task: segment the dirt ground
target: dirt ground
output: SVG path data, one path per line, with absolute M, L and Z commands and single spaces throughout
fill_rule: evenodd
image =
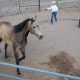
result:
M 39 24 L 41 31 L 42 31 L 44 36 L 43 40 L 38 40 L 34 35 L 30 34 L 29 33 L 28 39 L 28 43 L 26 47 L 26 58 L 22 61 L 21 61 L 20 65 L 24 66 L 28 66 L 40 69 L 48 70 L 50 69 L 50 65 L 46 64 L 45 63 L 45 62 L 49 62 L 50 60 L 50 56 L 52 55 L 54 59 L 54 56 L 60 54 L 60 52 L 64 51 L 66 53 L 72 57 L 73 57 L 75 61 L 71 64 L 74 65 L 76 65 L 77 68 L 77 65 L 79 69 L 80 69 L 78 65 L 80 65 L 80 60 L 79 62 L 80 56 L 80 38 L 79 36 L 80 32 L 80 28 L 78 26 L 79 22 L 78 20 L 80 17 L 80 10 L 76 9 L 67 9 L 65 10 L 59 10 L 58 14 L 57 18 L 58 16 L 58 21 L 53 23 L 52 25 L 50 22 L 50 11 L 43 11 L 31 13 L 27 13 L 15 16 L 12 16 L 0 18 L 0 21 L 8 21 L 12 23 L 12 25 L 18 24 L 19 23 L 25 19 L 29 17 L 35 17 L 33 16 L 37 15 L 37 21 L 35 21 Z M 15 64 L 15 61 L 12 48 L 9 45 L 8 50 L 9 60 L 5 60 L 4 55 L 4 42 L 2 42 L 0 47 L 2 50 L 2 52 L 0 54 L 0 61 L 6 62 L 9 63 Z M 17 76 L 16 73 L 16 69 L 13 68 L 13 69 L 9 67 L 0 66 L 0 73 L 3 73 L 12 75 Z M 50 75 L 44 76 L 46 75 L 41 75 L 37 74 L 37 77 L 35 73 L 34 77 L 35 76 L 36 77 L 39 79 L 46 80 L 64 80 L 62 79 L 57 78 L 59 77 L 48 76 Z M 31 79 L 33 75 L 31 75 L 30 76 L 30 71 L 21 70 L 22 76 L 20 77 L 29 78 Z M 0 80 L 14 80 L 12 79 L 11 79 L 0 77 Z M 61 55 L 57 60 L 60 60 L 58 59 L 63 57 Z M 70 70 L 73 68 L 69 67 L 71 68 Z M 59 64 L 58 66 L 60 66 Z M 70 67 L 70 64 L 69 65 Z

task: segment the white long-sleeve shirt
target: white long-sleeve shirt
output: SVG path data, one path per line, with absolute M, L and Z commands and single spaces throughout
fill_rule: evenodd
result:
M 55 4 L 53 5 L 46 9 L 52 10 L 50 11 L 52 12 L 57 12 L 58 10 L 58 8 Z

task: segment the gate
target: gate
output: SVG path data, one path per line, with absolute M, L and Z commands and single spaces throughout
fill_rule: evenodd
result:
M 3 16 L 7 16 L 19 14 L 32 11 L 36 11 L 40 10 L 40 0 L 8 0 L 4 1 L 6 0 L 1 0 L 0 3 L 0 16 L 2 17 Z

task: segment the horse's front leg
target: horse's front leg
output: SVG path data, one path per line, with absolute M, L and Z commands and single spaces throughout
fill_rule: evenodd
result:
M 24 58 L 25 60 L 25 48 L 22 48 L 21 50 L 22 56 L 23 57 L 19 58 L 19 61 L 23 60 Z
M 18 52 L 15 46 L 13 46 L 14 54 L 17 66 L 18 64 L 19 66 L 19 59 Z M 17 68 L 17 74 L 20 75 L 21 75 L 19 68 Z

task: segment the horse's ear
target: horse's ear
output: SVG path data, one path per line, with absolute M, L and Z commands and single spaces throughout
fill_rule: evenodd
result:
M 32 23 L 36 21 L 32 18 L 30 19 Z
M 36 19 L 37 19 L 37 15 L 33 17 L 34 22 Z

